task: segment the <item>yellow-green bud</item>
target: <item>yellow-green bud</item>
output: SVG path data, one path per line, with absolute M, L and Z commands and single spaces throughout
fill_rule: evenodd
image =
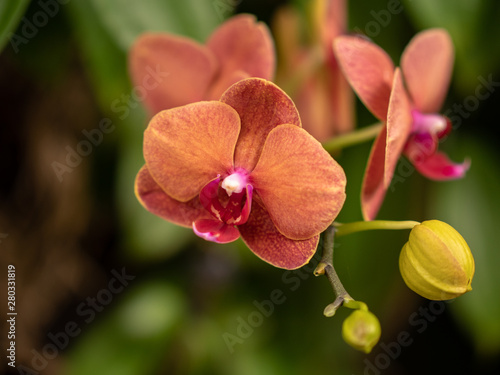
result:
M 381 333 L 381 327 L 378 319 L 374 314 L 367 310 L 354 310 L 344 321 L 342 327 L 342 336 L 345 342 L 357 350 L 364 351 L 365 353 L 369 353 L 379 340 Z
M 475 269 L 474 260 L 469 247 L 461 235 L 452 226 L 437 220 L 429 220 L 417 225 L 412 230 L 408 241 L 404 246 L 400 255 L 399 264 L 401 274 L 408 287 L 420 295 L 431 300 L 445 300 L 457 297 L 471 290 L 471 283 Z

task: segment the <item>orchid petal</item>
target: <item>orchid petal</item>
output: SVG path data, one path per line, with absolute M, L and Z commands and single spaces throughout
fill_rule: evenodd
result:
M 221 64 L 217 80 L 214 85 L 220 89 L 213 92 L 211 99 L 218 99 L 230 85 L 223 86 L 220 82 L 227 82 L 227 77 L 232 76 L 235 71 L 240 71 L 245 72 L 247 77 L 258 77 L 270 80 L 274 79 L 275 67 L 275 51 L 272 37 L 269 30 L 265 24 L 261 22 L 257 22 L 255 16 L 247 14 L 242 14 L 233 17 L 221 25 L 212 35 L 206 44 L 216 57 Z
M 240 233 L 235 227 L 213 219 L 202 219 L 196 221 L 192 223 L 192 227 L 195 234 L 204 239 L 210 241 L 218 243 L 227 243 L 232 242 L 236 240 L 240 237 Z
M 418 171 L 424 176 L 433 180 L 442 181 L 463 178 L 470 165 L 470 161 L 466 160 L 461 164 L 453 163 L 447 156 L 447 155 L 441 152 L 436 152 L 425 159 L 414 160 L 410 159 Z
M 144 155 L 149 171 L 155 180 L 169 196 L 177 200 L 185 202 L 197 196 L 204 185 L 220 173 L 224 173 L 232 168 L 233 155 L 240 128 L 240 123 L 237 113 L 226 104 L 215 101 L 195 103 L 160 112 L 151 121 L 144 135 Z
M 328 105 L 330 120 L 328 124 L 330 131 L 329 138 L 339 134 L 343 134 L 352 130 L 355 125 L 354 100 L 354 93 L 349 83 L 346 79 L 340 67 L 332 46 L 334 39 L 345 33 L 347 29 L 347 7 L 346 0 L 329 0 L 327 1 L 321 1 L 326 8 L 324 16 L 324 21 L 322 25 L 323 39 L 323 49 L 325 52 L 325 60 L 327 76 L 325 78 L 326 88 L 328 91 Z M 317 140 L 323 141 L 328 140 L 325 138 Z
M 191 227 L 192 222 L 201 218 L 206 218 L 210 217 L 205 209 L 201 206 L 198 197 L 186 202 L 180 202 L 167 195 L 154 180 L 148 171 L 147 166 L 143 166 L 136 176 L 135 185 L 135 193 L 140 203 L 150 212 L 166 220 L 185 227 Z
M 234 161 L 235 167 L 240 167 L 248 171 L 252 171 L 256 164 L 261 152 L 268 134 L 275 127 L 282 124 L 292 124 L 301 127 L 300 117 L 292 100 L 277 86 L 271 82 L 257 78 L 248 78 L 237 83 L 230 87 L 221 97 L 221 102 L 228 104 L 237 111 L 241 120 L 241 130 L 236 148 Z
M 320 143 L 304 130 L 293 125 L 280 125 L 270 132 L 262 151 L 261 157 L 251 175 L 254 188 L 261 199 L 277 229 L 286 237 L 297 240 L 307 239 L 325 230 L 333 221 L 340 211 L 345 200 L 345 190 L 346 178 L 343 170 L 322 147 Z
M 315 77 L 311 77 L 311 79 L 303 85 L 302 89 L 295 95 L 294 100 L 300 114 L 303 128 L 319 141 L 324 142 L 330 139 L 335 134 L 335 128 L 331 123 L 333 116 L 332 104 L 328 100 L 328 93 L 323 81 L 321 81 Z
M 309 261 L 315 253 L 319 240 L 319 234 L 308 239 L 299 241 L 290 239 L 284 236 L 277 230 L 265 209 L 258 204 L 254 204 L 249 219 L 247 223 L 238 227 L 243 240 L 254 254 L 263 260 L 277 267 L 287 269 L 295 269 L 300 267 L 309 262 Z
M 365 220 L 373 220 L 376 216 L 383 202 L 386 192 L 389 187 L 398 161 L 404 148 L 412 129 L 412 119 L 410 102 L 403 85 L 401 72 L 398 67 L 395 72 L 388 109 L 387 122 L 386 126 L 378 136 L 373 145 L 369 158 L 362 185 L 361 202 L 363 216 Z
M 394 71 L 394 66 L 392 61 L 385 51 L 378 46 L 371 42 L 358 36 L 340 36 L 334 40 L 334 51 L 340 66 L 344 72 L 345 76 L 360 99 L 373 114 L 381 120 L 385 121 L 386 118 Z
M 333 131 L 331 134 L 330 138 L 336 135 L 346 133 L 350 131 L 354 128 L 355 124 L 354 99 L 355 99 L 353 91 L 349 83 L 344 76 L 336 60 L 329 62 L 327 89 L 329 91 L 328 96 L 329 104 L 328 102 L 329 114 L 331 118 L 329 126 Z
M 384 184 L 384 170 L 387 135 L 387 129 L 385 126 L 375 140 L 371 150 L 363 180 L 361 194 L 361 207 L 364 220 L 369 221 L 375 219 L 382 204 L 387 190 Z
M 302 127 L 319 141 L 324 142 L 339 134 L 345 133 L 352 129 L 354 113 L 353 110 L 353 102 L 354 98 L 352 89 L 341 73 L 338 68 L 323 69 L 306 81 L 294 97 L 294 101 L 299 111 L 302 122 Z
M 327 45 L 329 50 L 333 52 L 331 47 L 334 39 L 345 32 L 347 28 L 347 7 L 346 0 L 324 0 L 318 2 L 322 4 L 319 10 L 319 14 L 316 15 L 316 22 L 321 28 L 324 45 Z
M 416 108 L 420 111 L 426 113 L 431 113 L 438 112 L 444 101 L 448 88 L 451 77 L 454 57 L 454 51 L 452 41 L 447 31 L 443 29 L 430 29 L 416 35 L 407 46 L 402 55 L 401 60 L 401 65 L 405 81 L 412 100 Z
M 144 101 L 151 114 L 167 109 L 206 99 L 205 95 L 213 79 L 217 69 L 217 63 L 211 51 L 203 45 L 184 37 L 157 33 L 144 33 L 133 45 L 130 54 L 130 71 L 134 86 L 145 92 Z
M 325 55 L 326 75 L 323 80 L 327 90 L 329 91 L 327 95 L 330 120 L 327 124 L 331 130 L 329 136 L 330 138 L 337 134 L 345 133 L 352 130 L 354 126 L 354 97 L 353 92 L 349 84 L 345 78 L 341 70 L 333 49 L 332 44 L 335 39 L 346 32 L 347 26 L 347 7 L 346 0 L 323 0 L 315 2 L 321 4 L 317 9 L 318 14 L 316 16 L 317 22 L 321 30 L 323 49 Z M 320 75 L 317 79 L 322 79 Z
M 411 105 L 405 89 L 403 85 L 401 71 L 398 67 L 395 72 L 389 104 L 387 120 L 387 135 L 385 156 L 384 177 L 384 182 L 385 188 L 389 187 L 398 161 L 403 151 L 405 145 L 411 133 L 412 129 L 413 118 L 411 112 Z

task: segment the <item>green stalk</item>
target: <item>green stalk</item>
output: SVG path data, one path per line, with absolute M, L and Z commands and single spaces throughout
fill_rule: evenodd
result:
M 324 315 L 328 317 L 333 316 L 338 308 L 344 304 L 344 302 L 355 302 L 353 298 L 348 293 L 341 282 L 337 274 L 333 265 L 333 253 L 334 245 L 335 227 L 331 226 L 324 232 L 323 236 L 322 257 L 315 270 L 313 275 L 317 276 L 326 274 L 327 277 L 334 291 L 336 298 L 333 303 L 329 304 L 324 311 Z
M 421 224 L 416 221 L 401 221 L 379 220 L 374 220 L 372 221 L 360 221 L 343 224 L 339 223 L 334 223 L 334 226 L 336 229 L 335 235 L 340 236 L 363 231 L 372 230 L 393 230 L 412 229 L 416 225 Z
M 362 143 L 370 140 L 375 138 L 379 134 L 382 129 L 384 125 L 383 123 L 375 123 L 375 124 L 341 135 L 335 137 L 323 143 L 324 149 L 330 154 L 341 149 Z

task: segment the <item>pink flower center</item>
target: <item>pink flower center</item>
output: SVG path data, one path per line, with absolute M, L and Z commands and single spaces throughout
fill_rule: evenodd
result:
M 425 114 L 413 108 L 412 112 L 413 124 L 412 132 L 405 146 L 405 154 L 414 162 L 421 163 L 437 152 L 439 141 L 441 139 L 449 133 L 452 129 L 451 122 L 448 118 L 439 114 Z
M 199 196 L 200 202 L 203 206 L 213 217 L 212 219 L 199 219 L 192 224 L 195 234 L 207 240 L 220 243 L 226 243 L 236 240 L 240 235 L 236 226 L 241 225 L 247 222 L 251 209 L 253 187 L 249 182 L 249 174 L 244 170 L 236 170 L 222 179 L 220 174 L 215 178 L 206 184 L 202 189 Z
M 222 179 L 220 175 L 204 186 L 200 193 L 200 202 L 211 215 L 220 222 L 230 225 L 241 225 L 247 222 L 250 213 L 251 207 L 253 187 L 249 182 L 249 177 L 247 172 L 243 170 L 238 170 Z

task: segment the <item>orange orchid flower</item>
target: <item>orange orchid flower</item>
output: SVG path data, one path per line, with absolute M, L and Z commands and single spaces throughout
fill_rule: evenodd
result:
M 214 242 L 225 243 L 241 238 L 256 255 L 275 266 L 288 269 L 298 268 L 308 262 L 315 252 L 320 234 L 333 222 L 344 204 L 346 178 L 343 170 L 322 147 L 320 143 L 302 128 L 299 115 L 292 100 L 276 85 L 264 79 L 247 78 L 231 86 L 218 101 L 203 101 L 162 111 L 153 117 L 144 134 L 144 150 L 145 164 L 136 177 L 136 195 L 146 209 L 164 219 L 185 227 L 191 227 L 198 236 Z
M 410 42 L 401 56 L 401 67 L 395 68 L 392 61 L 385 51 L 370 41 L 360 36 L 341 36 L 335 40 L 334 47 L 337 58 L 349 82 L 361 100 L 372 113 L 386 124 L 374 142 L 368 162 L 363 182 L 361 198 L 362 210 L 365 220 L 373 220 L 376 216 L 391 182 L 399 157 L 404 154 L 422 175 L 435 180 L 449 180 L 463 177 L 469 166 L 469 161 L 458 164 L 451 162 L 445 154 L 437 150 L 439 141 L 451 131 L 451 124 L 448 118 L 437 113 L 443 104 L 450 81 L 454 56 L 452 41 L 448 33 L 442 29 L 432 29 L 418 33 Z
M 144 33 L 135 42 L 130 51 L 129 60 L 131 78 L 134 85 L 140 85 L 149 74 L 152 67 L 168 74 L 155 88 L 149 90 L 144 102 L 151 114 L 167 109 L 203 100 L 217 100 L 229 86 L 244 78 L 257 77 L 273 80 L 275 72 L 275 53 L 273 40 L 267 26 L 261 22 L 256 22 L 254 15 L 242 14 L 230 18 L 215 30 L 204 45 L 186 37 L 167 33 Z

